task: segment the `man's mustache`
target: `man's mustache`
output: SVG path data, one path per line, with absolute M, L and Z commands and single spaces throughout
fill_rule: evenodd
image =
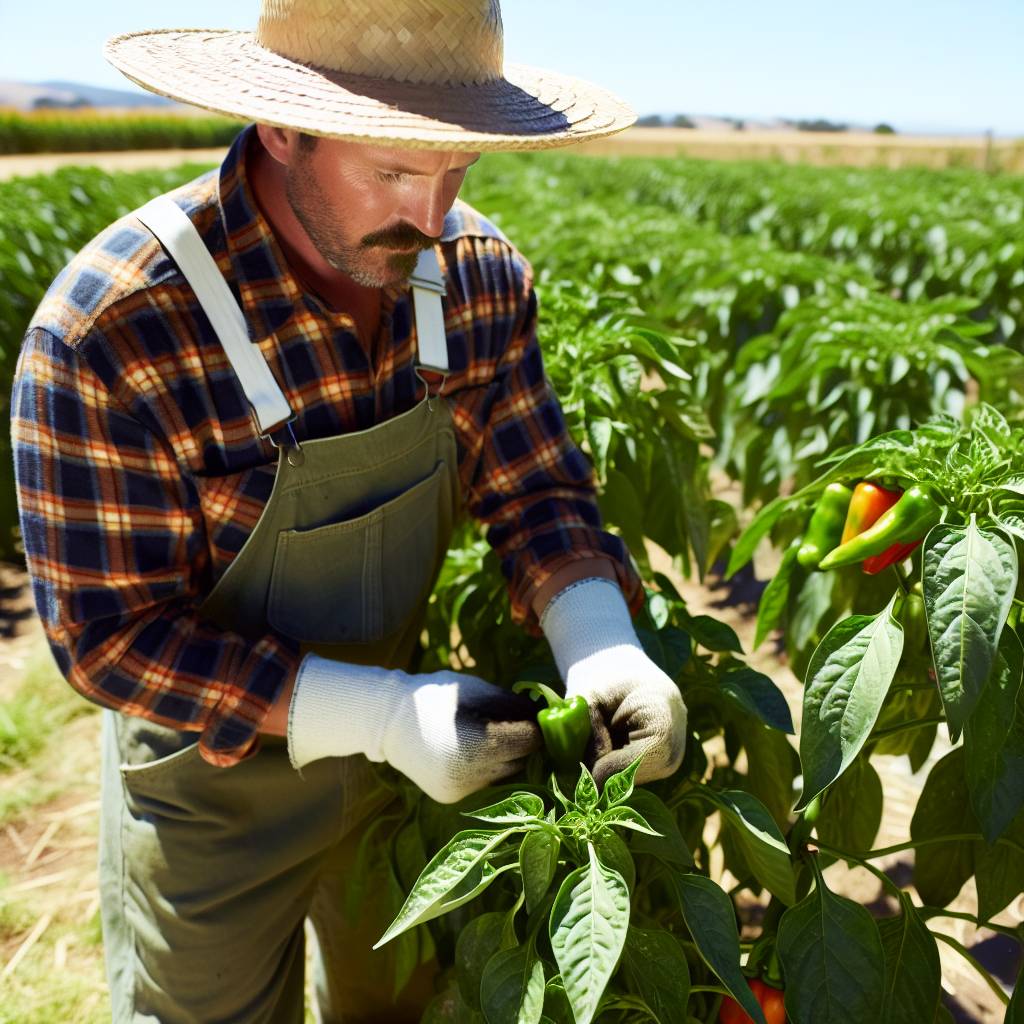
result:
M 421 249 L 431 248 L 438 240 L 417 231 L 414 230 L 396 234 L 391 232 L 385 235 L 369 235 L 364 240 L 365 245 L 378 245 L 398 249 L 405 249 L 415 246 Z

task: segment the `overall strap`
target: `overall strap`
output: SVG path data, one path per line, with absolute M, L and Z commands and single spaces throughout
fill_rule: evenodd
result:
M 447 290 L 434 248 L 421 251 L 411 280 L 418 348 L 417 366 L 447 376 L 449 369 L 448 350 L 441 299 Z
M 216 263 L 188 215 L 167 196 L 158 196 L 137 211 L 138 218 L 158 239 L 184 275 L 209 319 L 237 376 L 256 420 L 261 436 L 267 436 L 295 418 L 261 351 L 250 342 L 244 315 Z M 450 370 L 441 298 L 447 291 L 435 250 L 431 248 L 420 252 L 411 280 L 418 348 L 417 367 L 438 372 L 445 378 Z
M 259 349 L 251 343 L 243 313 L 215 261 L 189 217 L 173 200 L 166 196 L 158 196 L 140 209 L 136 215 L 159 240 L 185 277 L 210 321 L 222 345 L 256 419 L 261 436 L 266 436 L 294 418 L 289 404 Z

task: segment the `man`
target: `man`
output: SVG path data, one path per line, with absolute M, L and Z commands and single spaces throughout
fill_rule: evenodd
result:
M 589 466 L 571 442 L 542 370 L 531 266 L 489 221 L 455 197 L 480 153 L 562 145 L 627 128 L 635 115 L 596 86 L 504 63 L 498 0 L 265 0 L 257 32 L 158 31 L 115 38 L 107 57 L 136 82 L 165 95 L 250 120 L 220 168 L 117 221 L 80 252 L 52 285 L 24 339 L 13 398 L 13 434 L 22 529 L 38 607 L 55 657 L 72 687 L 104 709 L 100 876 L 105 948 L 115 1021 L 301 1022 L 306 916 L 316 930 L 318 1011 L 323 1021 L 417 1020 L 431 992 L 431 965 L 425 965 L 393 1008 L 371 948 L 387 920 L 346 921 L 338 894 L 362 825 L 390 800 L 372 765 L 383 761 L 447 804 L 514 774 L 540 742 L 532 704 L 472 675 L 412 671 L 424 609 L 460 508 L 486 523 L 507 575 L 515 618 L 548 639 L 568 692 L 589 698 L 599 739 L 590 759 L 599 782 L 643 754 L 640 781 L 669 776 L 682 759 L 686 711 L 676 686 L 644 655 L 630 621 L 643 593 L 621 541 L 600 529 Z

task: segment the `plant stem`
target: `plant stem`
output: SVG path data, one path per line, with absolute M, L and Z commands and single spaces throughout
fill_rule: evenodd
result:
M 896 576 L 899 588 L 904 597 L 908 594 L 907 579 L 898 565 L 894 562 L 891 566 Z
M 882 882 L 885 887 L 889 888 L 898 895 L 902 891 L 900 886 L 891 879 L 880 869 L 862 859 L 814 838 L 811 842 L 824 852 L 830 855 L 859 866 L 867 870 L 873 874 Z
M 983 921 L 965 912 L 959 912 L 925 905 L 917 909 L 919 916 L 926 920 L 936 917 L 945 917 L 963 920 L 973 924 L 979 928 L 984 928 L 1019 941 L 1021 936 L 1019 928 L 996 924 L 989 921 Z
M 858 856 L 864 859 L 875 859 L 897 853 L 937 844 L 953 842 L 974 842 L 985 841 L 981 834 L 955 834 L 925 838 L 920 840 L 912 840 L 892 846 L 869 851 Z M 1024 856 L 1024 846 L 1017 842 L 1006 837 L 999 837 L 995 842 L 1013 849 Z
M 873 741 L 903 732 L 929 726 L 934 724 L 937 725 L 943 723 L 946 719 L 942 716 L 932 716 L 903 723 L 873 732 L 869 738 Z
M 728 996 L 729 992 L 721 986 L 709 985 L 693 985 L 689 988 L 691 993 L 712 993 L 724 996 Z
M 933 931 L 934 937 L 944 942 L 960 954 L 978 973 L 1003 1004 L 1008 1005 L 1009 999 L 998 982 L 972 955 L 959 941 L 941 932 Z
M 980 834 L 956 834 L 940 837 L 934 837 L 916 841 L 912 840 L 892 846 L 868 851 L 859 856 L 863 859 L 875 859 L 927 846 L 945 842 L 971 842 L 983 839 Z

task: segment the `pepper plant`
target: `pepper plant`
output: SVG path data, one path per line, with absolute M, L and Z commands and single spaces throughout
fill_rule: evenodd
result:
M 456 806 L 438 807 L 397 776 L 390 781 L 407 799 L 405 817 L 392 826 L 384 863 L 396 865 L 408 892 L 378 944 L 384 950 L 396 945 L 396 964 L 414 965 L 425 948 L 435 952 L 445 970 L 441 990 L 422 1020 L 587 1022 L 716 1020 L 723 998 L 731 997 L 761 1024 L 768 1024 L 742 970 L 755 942 L 739 936 L 736 906 L 745 892 L 748 905 L 770 894 L 786 907 L 797 900 L 797 872 L 787 840 L 796 758 L 788 739 L 793 727 L 784 698 L 768 677 L 743 664 L 739 642 L 728 627 L 707 617 L 690 615 L 666 579 L 664 592 L 651 591 L 637 632 L 651 657 L 677 682 L 691 710 L 691 733 L 683 765 L 673 777 L 640 787 L 634 785 L 639 759 L 598 790 L 585 761 L 561 768 L 564 736 L 546 731 L 547 751 L 533 755 L 521 780 L 485 790 Z M 719 850 L 738 883 L 730 894 L 712 876 L 712 850 Z M 530 689 L 543 689 L 531 680 L 554 670 L 550 662 L 522 668 Z M 420 859 L 409 859 L 414 834 Z
M 802 621 L 807 650 L 792 651 L 805 679 L 800 746 L 803 790 L 794 810 L 816 809 L 817 848 L 829 856 L 871 868 L 870 861 L 885 853 L 914 850 L 914 883 L 924 905 L 915 907 L 901 894 L 906 933 L 918 950 L 928 947 L 929 985 L 936 976 L 926 922 L 938 917 L 972 876 L 978 889 L 977 924 L 1003 931 L 990 920 L 1024 889 L 1024 652 L 1021 618 L 1024 598 L 1018 560 L 1024 532 L 1024 426 L 1012 426 L 995 407 L 973 407 L 962 422 L 940 416 L 914 430 L 881 434 L 834 457 L 830 468 L 794 494 L 773 500 L 755 517 L 734 548 L 727 571 L 733 572 L 749 559 L 757 543 L 768 534 L 785 549 L 780 567 L 763 594 L 759 610 L 759 638 L 781 624 L 791 636 Z M 800 564 L 799 555 L 816 498 L 828 501 L 834 484 L 860 488 L 871 481 L 902 493 L 877 520 L 821 558 L 816 569 Z M 870 849 L 882 816 L 882 788 L 870 758 L 876 754 L 907 755 L 915 771 L 928 764 L 940 726 L 955 746 L 933 763 L 911 823 L 909 841 L 884 851 Z M 877 557 L 893 544 L 902 551 L 882 574 L 865 575 L 861 562 Z

